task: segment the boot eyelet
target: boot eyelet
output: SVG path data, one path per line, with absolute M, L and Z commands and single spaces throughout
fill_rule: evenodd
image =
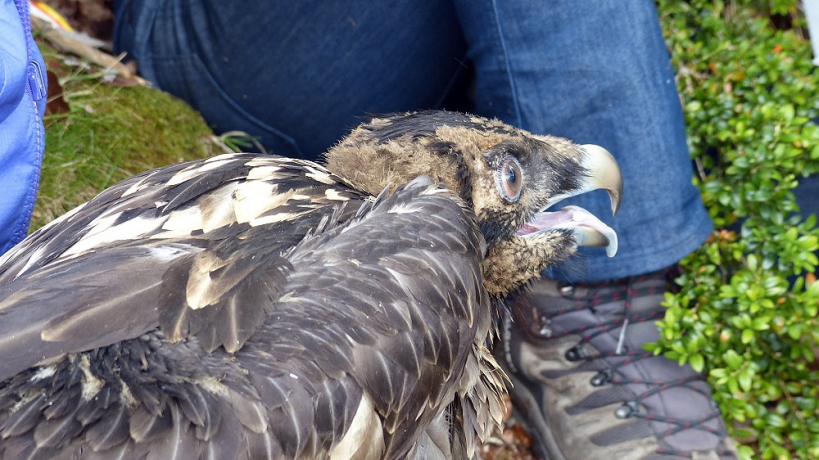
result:
M 619 419 L 625 419 L 629 418 L 633 415 L 638 412 L 638 405 L 637 401 L 628 401 L 615 410 L 615 416 Z
M 581 360 L 587 357 L 582 344 L 578 344 L 566 351 L 565 357 L 568 361 L 572 362 Z
M 609 369 L 604 369 L 599 371 L 596 375 L 591 378 L 590 382 L 593 387 L 599 387 L 611 383 L 612 379 L 612 371 Z
M 570 297 L 574 294 L 575 288 L 574 286 L 570 285 L 562 285 L 560 286 L 559 287 L 559 291 L 562 297 Z
M 541 317 L 537 324 L 533 324 L 531 329 L 533 334 L 541 338 L 547 339 L 551 337 L 553 333 L 551 326 L 551 320 L 545 317 Z

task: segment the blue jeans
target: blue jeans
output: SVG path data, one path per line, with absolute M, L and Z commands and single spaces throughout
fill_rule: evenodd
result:
M 553 277 L 574 281 L 596 281 L 646 273 L 674 264 L 704 241 L 713 226 L 691 181 L 692 171 L 686 143 L 682 114 L 673 74 L 652 0 L 589 0 L 511 1 L 479 0 L 430 1 L 264 2 L 264 7 L 214 0 L 118 0 L 115 47 L 136 59 L 144 77 L 195 106 L 218 131 L 238 129 L 259 137 L 275 153 L 313 159 L 368 114 L 442 107 L 454 89 L 461 89 L 467 61 L 475 68 L 470 110 L 480 115 L 497 118 L 536 133 L 565 136 L 578 142 L 599 144 L 615 154 L 623 170 L 625 192 L 619 215 L 612 220 L 606 194 L 598 191 L 572 200 L 610 224 L 620 236 L 620 253 L 610 260 L 600 248 L 584 248 L 580 262 L 553 270 Z

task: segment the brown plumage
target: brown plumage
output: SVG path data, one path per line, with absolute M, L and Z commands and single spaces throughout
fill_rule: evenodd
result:
M 498 122 L 445 111 L 383 116 L 363 125 L 327 153 L 327 165 L 256 154 L 234 154 L 157 169 L 125 180 L 30 236 L 0 259 L 0 450 L 4 458 L 305 458 L 310 459 L 461 458 L 473 455 L 476 444 L 500 418 L 502 377 L 486 347 L 498 300 L 536 277 L 546 265 L 567 259 L 579 244 L 617 246 L 612 231 L 579 208 L 552 214 L 539 212 L 562 198 L 602 187 L 618 202 L 621 188 L 616 164 L 602 148 L 577 146 L 563 139 L 531 135 Z

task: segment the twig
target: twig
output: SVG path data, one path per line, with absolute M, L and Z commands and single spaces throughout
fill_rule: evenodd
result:
M 36 18 L 32 18 L 32 24 L 43 31 L 43 35 L 46 40 L 59 51 L 76 55 L 87 59 L 91 62 L 107 70 L 114 70 L 121 77 L 130 79 L 141 85 L 149 86 L 148 82 L 135 74 L 126 66 L 120 62 L 125 56 L 125 52 L 116 57 L 112 56 L 89 45 L 78 38 L 76 33 L 69 32 L 54 28 L 50 25 Z

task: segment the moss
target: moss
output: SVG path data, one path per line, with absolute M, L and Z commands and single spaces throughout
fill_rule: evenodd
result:
M 141 86 L 119 87 L 102 82 L 100 73 L 77 71 L 63 64 L 56 54 L 45 45 L 40 44 L 49 70 L 58 76 L 69 111 L 46 116 L 46 145 L 38 199 L 35 207 L 31 230 L 35 229 L 96 195 L 101 190 L 123 179 L 142 171 L 177 162 L 206 157 L 215 153 L 209 139 L 211 131 L 201 116 L 184 102 L 156 89 Z

